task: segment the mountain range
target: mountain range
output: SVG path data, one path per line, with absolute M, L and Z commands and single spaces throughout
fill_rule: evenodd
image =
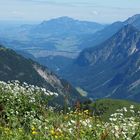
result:
M 39 24 L 29 25 L 27 24 L 6 29 L 0 30 L 0 42 L 6 46 L 16 50 L 23 50 L 28 52 L 32 54 L 36 57 L 61 56 L 63 56 L 69 58 L 74 58 L 78 56 L 79 52 L 86 48 L 91 47 L 98 45 L 108 39 L 113 35 L 119 31 L 122 27 L 128 24 L 132 25 L 138 29 L 140 29 L 139 23 L 140 15 L 138 14 L 129 18 L 123 22 L 119 21 L 113 23 L 109 25 L 100 24 L 95 22 L 81 21 L 67 17 L 62 17 L 45 21 Z
M 102 30 L 96 31 L 98 32 L 82 35 L 80 37 L 81 46 L 80 44 L 81 51 L 85 48 L 94 47 L 102 43 L 107 40 L 120 30 L 123 27 L 128 24 L 130 24 L 137 28 L 139 31 L 140 27 L 139 21 L 140 19 L 140 15 L 138 14 L 129 18 L 123 22 L 118 21 L 109 25 L 106 25 Z M 34 53 L 37 59 L 36 60 L 40 63 L 48 67 L 53 71 L 59 75 L 61 76 L 61 70 L 66 69 L 67 66 L 71 64 L 72 60 L 73 62 L 76 57 L 77 57 L 80 52 L 79 50 L 78 54 L 76 51 L 70 53 L 66 52 L 59 51 L 61 52 L 55 51 L 56 52 L 51 51 L 47 51 L 41 50 L 43 51 L 39 51 L 36 53 Z M 60 62 L 62 63 L 59 63 Z
M 140 19 L 140 15 L 138 14 L 136 15 L 135 15 L 122 22 L 118 21 L 106 26 L 101 30 L 98 31 L 94 33 L 87 34 L 80 36 L 80 40 L 81 51 L 79 53 L 83 50 L 85 49 L 83 48 L 95 47 L 99 45 L 104 42 L 110 38 L 115 34 L 122 28 L 126 25 L 130 24 L 139 30 L 140 30 L 140 22 L 139 24 Z M 55 52 L 55 56 L 53 53 L 49 53 L 48 51 L 43 53 L 48 55 L 45 56 L 44 54 L 43 57 L 40 53 L 40 56 L 39 54 L 36 60 L 40 63 L 48 67 L 53 71 L 59 75 L 62 76 L 61 73 L 64 69 L 67 69 L 67 66 L 74 61 L 74 60 L 78 54 L 76 53 L 77 55 L 74 55 L 75 53 L 72 52 L 72 55 L 67 55 L 69 54 L 64 55 L 64 53 L 62 56 L 62 52 L 58 53 Z M 72 56 L 73 55 L 73 58 Z
M 7 31 L 8 36 L 6 36 L 12 40 L 6 42 L 4 38 L 5 44 L 15 45 L 15 49 L 20 48 L 25 49 L 16 51 L 21 54 L 27 58 L 30 58 L 37 61 L 41 64 L 46 66 L 56 73 L 61 77 L 69 81 L 74 87 L 87 94 L 87 96 L 94 99 L 103 98 L 115 98 L 132 100 L 140 102 L 140 95 L 139 91 L 140 87 L 139 73 L 140 55 L 140 15 L 138 14 L 129 18 L 123 22 L 118 21 L 110 25 L 102 25 L 97 23 L 91 22 L 87 22 L 75 20 L 67 17 L 62 17 L 57 19 L 53 19 L 49 21 L 45 21 L 38 25 L 24 25 L 12 30 L 10 35 Z M 75 38 L 79 40 L 81 42 L 75 43 Z M 48 39 L 52 43 L 48 43 Z M 70 41 L 71 39 L 74 43 L 74 44 Z M 13 40 L 14 37 L 17 40 Z M 42 42 L 45 45 L 41 45 Z M 26 52 L 27 49 L 29 53 Z M 20 45 L 16 44 L 20 43 Z M 30 53 L 34 55 L 28 54 Z
M 94 33 L 95 34 L 87 36 L 83 39 L 86 40 L 85 43 L 87 46 L 92 47 L 96 46 L 102 43 L 111 37 L 116 33 L 124 26 L 130 24 L 137 28 L 139 31 L 140 29 L 140 14 L 137 14 L 133 16 L 124 21 L 118 21 L 111 24 L 107 26 L 103 29 Z
M 71 66 L 67 67 L 62 73 L 62 75 L 77 87 L 81 87 L 82 88 L 89 93 L 88 95 L 94 99 L 99 98 L 111 98 L 128 99 L 138 101 L 140 101 L 140 91 L 139 93 L 140 87 L 140 51 L 140 31 L 131 25 L 126 25 L 121 29 L 114 35 L 109 39 L 101 44 L 95 47 L 88 48 L 81 52 L 79 56 Z
M 0 42 L 4 44 L 6 46 L 16 50 L 25 50 L 33 54 L 37 57 L 44 57 L 52 55 L 59 55 L 63 56 L 76 57 L 79 52 L 80 51 L 87 46 L 82 45 L 83 40 L 82 36 L 86 36 L 90 34 L 93 34 L 98 31 L 103 29 L 106 25 L 103 25 L 98 23 L 85 21 L 81 21 L 67 17 L 59 17 L 61 18 L 52 19 L 47 21 L 43 21 L 43 22 L 39 24 L 29 25 L 22 25 L 18 27 L 9 28 L 4 30 L 0 31 Z

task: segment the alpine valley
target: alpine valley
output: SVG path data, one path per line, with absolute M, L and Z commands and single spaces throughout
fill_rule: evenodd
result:
M 16 27 L 10 30 L 7 29 L 1 30 L 0 36 L 1 44 L 3 44 L 10 48 L 14 49 L 17 53 L 22 55 L 33 60 L 27 60 L 20 56 L 23 60 L 19 62 L 28 62 L 31 69 L 28 72 L 28 68 L 24 70 L 19 66 L 20 70 L 15 74 L 4 73 L 7 71 L 10 72 L 12 68 L 8 64 L 3 64 L 2 74 L 1 78 L 9 80 L 15 78 L 23 81 L 28 80 L 31 84 L 46 85 L 58 91 L 62 91 L 62 89 L 65 89 L 63 79 L 65 79 L 71 83 L 72 92 L 74 90 L 74 96 L 78 97 L 79 95 L 78 90 L 82 95 L 87 96 L 93 99 L 106 98 L 125 99 L 140 102 L 140 55 L 140 15 L 138 14 L 129 18 L 123 22 L 118 21 L 109 25 L 105 25 L 94 22 L 89 22 L 76 20 L 68 17 L 62 17 L 54 19 L 48 21 L 44 21 L 40 24 L 32 25 L 24 25 Z M 62 77 L 61 79 L 54 75 L 51 71 Z M 40 65 L 47 66 L 50 70 L 47 69 Z M 28 73 L 27 78 L 24 77 L 25 73 Z M 72 86 L 78 89 L 77 92 Z M 6 49 L 7 50 L 2 53 L 11 51 Z M 30 76 L 29 73 L 33 73 Z M 37 82 L 39 78 L 39 84 Z M 33 74 L 38 75 L 34 76 Z M 3 57 L 0 59 L 4 59 Z M 39 63 L 33 62 L 35 61 Z M 66 85 L 68 84 L 66 81 Z M 37 64 L 40 63 L 41 65 Z M 15 72 L 17 71 L 13 70 Z
M 0 0 L 0 94 L 0 140 L 140 140 L 140 13 L 140 0 L 54 0 Z
M 140 86 L 139 75 L 140 75 L 139 71 L 140 63 L 140 32 L 138 26 L 140 16 L 137 15 L 127 20 L 129 24 L 125 25 L 116 33 L 111 37 L 102 43 L 94 47 L 88 48 L 82 51 L 76 60 L 68 67 L 62 72 L 62 75 L 77 87 L 80 87 L 86 91 L 87 91 L 89 96 L 95 99 L 98 98 L 112 98 L 127 99 L 136 101 L 140 102 L 140 91 L 139 93 Z M 137 26 L 134 27 L 134 25 L 137 25 Z

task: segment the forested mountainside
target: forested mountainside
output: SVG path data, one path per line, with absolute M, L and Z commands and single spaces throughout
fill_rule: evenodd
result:
M 35 85 L 46 88 L 47 89 L 51 91 L 57 92 L 60 96 L 61 101 L 59 102 L 63 103 L 64 101 L 64 97 L 67 96 L 68 96 L 69 103 L 73 103 L 77 100 L 78 100 L 82 99 L 81 95 L 66 81 L 62 79 L 61 79 L 45 67 L 30 59 L 27 59 L 18 54 L 12 50 L 11 49 L 7 49 L 2 46 L 0 46 L 0 80 L 3 81 L 19 80 L 21 82 L 25 82 L 29 84 Z

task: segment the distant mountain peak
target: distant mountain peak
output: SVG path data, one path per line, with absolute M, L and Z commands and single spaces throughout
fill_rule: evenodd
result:
M 129 18 L 124 22 L 127 24 L 132 24 L 138 21 L 140 21 L 140 14 L 137 14 Z
M 75 19 L 65 16 L 61 17 L 55 18 L 49 20 L 45 20 L 40 24 L 45 24 L 49 22 L 61 21 L 62 22 L 70 21 L 74 21 Z
M 76 20 L 72 18 L 67 16 L 63 16 L 61 17 L 60 17 L 52 19 L 53 20 L 61 20 L 65 21 L 70 20 L 71 21 Z
M 41 33 L 55 36 L 73 36 L 78 35 L 78 36 L 82 34 L 88 34 L 92 33 L 92 34 L 99 30 L 103 29 L 106 26 L 95 22 L 83 21 L 82 21 L 68 17 L 63 16 L 65 17 L 60 17 L 48 20 L 49 21 L 43 21 L 41 24 L 37 25 L 34 29 L 33 27 L 32 33 Z
M 59 17 L 53 18 L 49 20 L 45 20 L 39 25 L 47 25 L 49 23 L 53 24 L 53 23 L 57 24 L 61 23 L 62 24 L 66 24 L 64 23 L 68 24 L 72 23 L 72 24 L 76 23 L 74 24 L 89 24 L 99 26 L 106 26 L 99 23 L 93 21 L 89 21 L 81 20 L 73 18 L 66 16 L 61 16 L 63 17 Z

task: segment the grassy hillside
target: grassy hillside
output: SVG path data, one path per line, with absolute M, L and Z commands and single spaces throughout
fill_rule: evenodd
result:
M 91 108 L 92 108 L 96 115 L 100 116 L 101 118 L 102 119 L 106 121 L 108 121 L 111 114 L 115 113 L 117 109 L 118 110 L 121 109 L 125 107 L 128 108 L 132 105 L 136 106 L 135 107 L 135 111 L 140 110 L 140 104 L 138 103 L 133 102 L 124 100 L 107 99 L 100 99 L 102 100 L 97 100 L 96 102 L 91 104 Z M 127 116 L 131 116 L 132 115 L 130 110 L 128 110 L 126 114 Z
M 133 103 L 129 103 L 125 101 L 121 101 L 107 100 L 97 101 L 96 104 L 100 109 L 103 108 L 99 105 L 103 104 L 103 106 L 107 106 L 111 109 L 106 110 L 109 115 L 111 110 L 115 111 L 117 108 L 116 113 L 112 114 L 107 121 L 100 119 L 100 116 L 94 115 L 88 110 L 81 110 L 79 102 L 75 107 L 67 110 L 63 110 L 59 111 L 55 108 L 48 106 L 48 101 L 55 97 L 60 95 L 56 93 L 48 91 L 43 88 L 26 84 L 28 83 L 20 83 L 16 81 L 6 83 L 1 81 L 0 84 L 0 140 L 61 140 L 127 140 L 133 140 L 131 139 L 138 140 L 140 137 L 140 122 L 139 118 L 140 112 L 135 109 L 140 105 Z M 131 116 L 129 117 L 126 115 L 129 109 Z M 120 106 L 115 104 L 119 103 Z M 119 111 L 117 107 L 120 107 Z M 113 108 L 114 105 L 116 108 Z

